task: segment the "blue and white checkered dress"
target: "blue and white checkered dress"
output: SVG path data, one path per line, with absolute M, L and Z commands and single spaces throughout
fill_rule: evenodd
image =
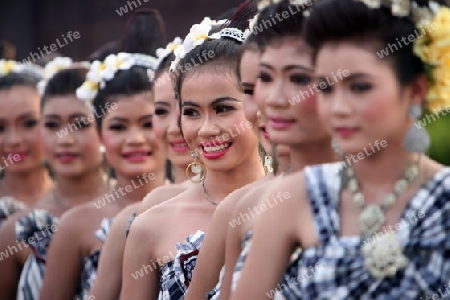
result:
M 398 271 L 394 276 L 381 279 L 374 278 L 364 264 L 364 258 L 360 252 L 364 241 L 359 237 L 340 237 L 340 226 L 338 209 L 341 184 L 340 173 L 332 170 L 340 169 L 333 164 L 305 167 L 306 184 L 321 245 L 305 249 L 302 254 L 302 259 L 297 269 L 291 269 L 286 276 L 300 278 L 294 288 L 289 288 L 284 291 L 285 297 L 289 299 L 337 299 L 380 299 L 384 300 L 413 299 L 449 299 L 450 295 L 446 290 L 450 280 L 450 169 L 446 168 L 438 173 L 424 185 L 420 189 L 409 202 L 402 216 L 402 222 L 408 221 L 407 226 L 401 226 L 396 233 L 404 254 L 409 261 L 406 267 Z M 432 296 L 437 294 L 438 298 Z
M 185 296 L 190 283 L 192 279 L 192 274 L 196 264 L 196 260 L 202 243 L 204 238 L 204 233 L 201 231 L 197 231 L 196 233 L 187 237 L 184 243 L 178 243 L 176 246 L 178 251 L 174 260 L 162 266 L 159 272 L 160 280 L 160 290 L 158 300 L 173 300 L 184 299 Z
M 18 287 L 17 300 L 38 300 L 43 281 L 46 266 L 45 265 L 50 242 L 53 235 L 52 226 L 57 230 L 58 219 L 44 210 L 34 210 L 29 214 L 16 222 L 16 233 L 18 241 L 27 240 L 32 237 L 36 240 L 36 243 L 31 243 L 30 246 L 33 252 L 28 258 L 22 270 Z M 84 261 L 80 284 L 73 299 L 83 299 L 83 297 L 88 295 L 95 279 L 97 271 L 98 261 L 100 249 L 89 256 Z M 96 236 L 103 242 L 110 228 L 111 223 L 111 219 L 104 219 L 101 224 L 101 228 L 96 232 Z
M 88 299 L 90 291 L 94 284 L 97 275 L 99 258 L 101 253 L 101 249 L 99 249 L 94 252 L 85 258 L 83 262 L 83 267 L 81 275 L 81 280 L 76 295 L 81 299 Z M 111 228 L 113 218 L 106 218 L 101 221 L 100 229 L 96 231 L 95 235 L 103 244 Z
M 253 232 L 252 230 L 249 230 L 241 243 L 242 252 L 238 258 L 233 274 L 232 281 L 231 290 L 234 291 L 240 278 L 240 276 L 250 249 Z M 282 295 L 282 291 L 288 286 L 293 285 L 292 279 L 286 275 L 281 281 L 277 289 L 272 292 L 273 299 L 285 299 Z M 301 258 L 300 254 L 301 252 L 298 248 L 293 254 L 289 265 L 286 274 L 292 273 L 291 269 L 297 269 Z M 223 277 L 222 275 L 218 284 L 211 292 L 207 294 L 208 299 L 216 300 L 219 299 L 220 294 L 220 290 L 222 283 Z M 291 300 L 291 298 L 285 298 L 287 300 Z
M 52 237 L 57 228 L 58 219 L 45 210 L 37 209 L 32 211 L 27 215 L 16 221 L 15 228 L 17 241 L 20 242 L 25 241 L 29 242 L 29 246 L 33 252 L 28 258 L 25 263 L 22 270 L 18 286 L 17 297 L 18 300 L 35 300 L 39 299 L 40 290 L 42 286 L 44 275 L 48 249 Z
M 26 204 L 22 202 L 15 200 L 13 197 L 7 196 L 0 198 L 0 228 L 2 224 L 9 217 L 13 214 L 26 208 Z

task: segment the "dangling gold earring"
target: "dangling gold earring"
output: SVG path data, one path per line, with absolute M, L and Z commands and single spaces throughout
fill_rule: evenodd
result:
M 191 151 L 191 155 L 195 160 L 195 161 L 189 164 L 186 169 L 186 176 L 191 182 L 198 183 L 202 182 L 204 180 L 206 173 L 206 169 L 203 163 L 196 160 L 199 158 L 196 155 L 193 151 Z M 193 178 L 197 178 L 198 174 L 201 177 L 197 180 L 193 180 Z M 190 176 L 189 172 L 191 172 L 196 175 Z

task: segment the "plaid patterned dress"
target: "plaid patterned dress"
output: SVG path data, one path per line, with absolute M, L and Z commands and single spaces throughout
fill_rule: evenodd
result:
M 81 299 L 88 299 L 90 291 L 94 284 L 97 274 L 99 258 L 101 253 L 101 249 L 99 249 L 94 252 L 85 258 L 83 262 L 83 267 L 81 275 L 81 280 L 76 295 Z M 96 231 L 95 235 L 103 244 L 111 228 L 113 218 L 106 218 L 101 221 L 100 229 Z
M 268 297 L 277 300 L 287 299 L 285 300 L 293 300 L 298 299 L 296 295 L 292 298 L 290 293 L 284 294 L 286 290 L 293 290 L 298 291 L 297 282 L 297 277 L 293 277 L 292 275 L 295 275 L 295 270 L 297 270 L 301 259 L 301 250 L 296 250 L 291 257 L 291 261 L 289 265 L 285 275 L 281 281 L 273 291 L 268 292 Z M 249 251 L 250 251 L 251 241 L 253 235 L 253 231 L 249 230 L 242 241 L 241 245 L 242 251 L 238 259 L 233 273 L 233 277 L 231 285 L 231 290 L 234 291 L 237 285 Z M 215 289 L 217 289 L 216 294 L 210 299 L 219 299 L 218 295 L 220 295 L 220 283 Z
M 18 287 L 17 300 L 38 300 L 43 281 L 46 265 L 45 267 L 49 245 L 52 237 L 57 228 L 58 219 L 44 210 L 34 210 L 29 214 L 16 222 L 16 233 L 18 241 L 28 241 L 33 252 L 28 258 L 22 270 Z M 80 284 L 73 299 L 76 300 L 81 300 L 84 296 L 88 295 L 95 279 L 100 251 L 100 249 L 89 256 L 84 260 Z M 102 221 L 101 229 L 96 232 L 96 235 L 103 243 L 112 221 L 109 218 Z M 32 242 L 31 237 L 37 242 Z
M 28 244 L 33 252 L 26 261 L 23 267 L 20 277 L 17 294 L 17 300 L 35 300 L 39 299 L 39 294 L 43 281 L 48 249 L 52 237 L 57 228 L 58 219 L 45 210 L 37 209 L 32 211 L 27 215 L 16 221 L 15 228 L 17 241 L 22 245 Z
M 158 300 L 173 300 L 184 299 L 185 296 L 190 283 L 192 279 L 192 274 L 196 264 L 196 260 L 199 252 L 199 250 L 204 238 L 204 233 L 201 231 L 197 231 L 196 233 L 187 237 L 184 243 L 178 243 L 176 246 L 178 251 L 174 260 L 162 266 L 159 271 L 160 283 L 160 290 Z
M 392 300 L 405 299 L 449 299 L 450 261 L 450 169 L 446 168 L 438 173 L 421 187 L 408 204 L 403 214 L 396 232 L 396 236 L 408 261 L 407 265 L 392 276 L 387 276 L 381 279 L 374 278 L 365 266 L 361 248 L 365 242 L 359 237 L 340 237 L 338 206 L 341 186 L 341 175 L 334 164 L 305 167 L 306 184 L 321 245 L 304 250 L 298 268 L 289 270 L 287 276 L 293 278 L 297 277 L 298 284 L 283 291 L 287 299 L 334 299 L 368 299 Z
M 23 203 L 14 199 L 13 197 L 7 196 L 5 197 L 1 197 L 0 200 L 0 228 L 2 224 L 9 216 L 13 214 L 26 208 L 26 205 Z

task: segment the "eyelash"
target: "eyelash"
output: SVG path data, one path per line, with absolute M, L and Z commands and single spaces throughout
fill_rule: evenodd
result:
M 26 121 L 25 121 L 23 125 L 24 125 L 25 128 L 32 128 L 36 127 L 36 126 L 38 122 L 39 121 L 35 119 L 31 119 Z
M 306 74 L 302 74 L 301 73 L 297 74 L 294 74 L 289 77 L 290 81 L 291 82 L 297 85 L 306 85 L 311 83 L 313 79 L 312 77 Z M 272 76 L 271 76 L 267 73 L 263 72 L 262 71 L 258 77 L 261 81 L 262 82 L 271 82 L 272 80 Z
M 56 130 L 54 129 L 59 128 L 59 124 L 57 122 L 53 122 L 49 121 L 44 123 L 45 128 L 51 129 L 52 130 Z
M 183 110 L 183 115 L 192 117 L 194 116 L 198 116 L 199 114 L 197 110 L 190 108 L 186 108 L 184 109 Z
M 248 89 L 244 89 L 244 94 L 249 95 L 253 95 L 254 93 L 254 89 L 252 89 L 246 88 Z
M 353 92 L 359 93 L 363 93 L 368 91 L 372 89 L 372 85 L 370 83 L 362 82 L 360 83 L 352 83 L 350 87 Z
M 159 115 L 165 115 L 169 114 L 169 111 L 166 109 L 160 108 L 156 108 L 155 111 L 155 115 L 161 116 Z
M 214 107 L 214 109 L 216 112 L 216 114 L 229 112 L 230 111 L 234 110 L 234 107 L 232 106 L 221 105 L 219 106 Z

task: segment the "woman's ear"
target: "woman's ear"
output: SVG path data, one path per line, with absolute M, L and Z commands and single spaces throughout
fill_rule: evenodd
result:
M 408 99 L 410 99 L 410 105 L 417 105 L 422 107 L 424 102 L 427 95 L 428 89 L 429 84 L 427 79 L 426 74 L 422 74 L 410 85 L 409 85 L 407 93 Z

